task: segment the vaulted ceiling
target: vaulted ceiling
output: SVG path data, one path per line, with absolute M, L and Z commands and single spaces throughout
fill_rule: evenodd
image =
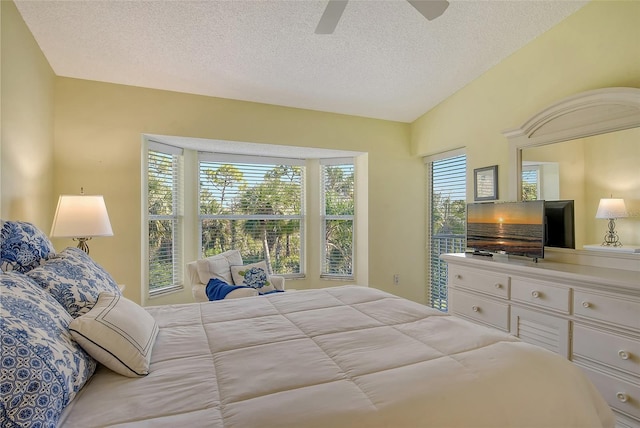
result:
M 463 87 L 514 52 L 585 5 L 587 1 L 493 0 L 452 1 L 443 15 L 429 22 L 406 0 L 350 0 L 333 34 L 315 34 L 316 27 L 327 5 L 327 0 L 301 0 L 99 1 L 15 0 L 17 7 L 56 74 L 62 76 L 353 115 L 405 122 L 411 122 Z

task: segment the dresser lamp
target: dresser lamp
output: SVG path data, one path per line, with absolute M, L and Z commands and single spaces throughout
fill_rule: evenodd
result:
M 77 247 L 89 254 L 89 248 L 86 242 L 93 237 L 104 236 L 113 236 L 113 233 L 105 203 L 102 195 L 60 195 L 50 235 L 53 237 L 69 237 L 78 242 Z
M 615 219 L 628 217 L 626 207 L 623 199 L 617 198 L 604 198 L 600 200 L 596 215 L 596 219 L 608 219 L 608 231 L 606 232 L 602 246 L 611 247 L 620 247 L 622 245 L 615 230 Z

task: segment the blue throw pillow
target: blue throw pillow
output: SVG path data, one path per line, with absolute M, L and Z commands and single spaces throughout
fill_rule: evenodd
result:
M 15 271 L 24 273 L 38 266 L 50 257 L 55 254 L 55 250 L 52 244 L 46 235 L 31 223 L 16 221 L 0 221 L 1 225 L 0 232 L 0 269 L 3 271 Z
M 232 286 L 221 280 L 216 278 L 211 278 L 208 283 L 206 287 L 205 291 L 209 300 L 211 301 L 224 299 L 229 293 L 237 289 L 249 289 L 252 287 L 244 286 Z
M 75 318 L 90 311 L 96 303 L 101 292 L 105 292 L 116 295 L 122 294 L 117 284 L 110 274 L 99 265 L 85 252 L 75 247 L 68 247 L 55 256 L 49 259 L 42 265 L 28 272 L 27 275 L 48 292 Z
M 0 323 L 2 355 L 0 359 L 0 418 L 3 426 L 55 427 L 62 412 L 95 371 L 96 363 L 72 338 L 68 328 L 72 318 L 54 298 L 23 274 L 8 272 L 0 274 Z

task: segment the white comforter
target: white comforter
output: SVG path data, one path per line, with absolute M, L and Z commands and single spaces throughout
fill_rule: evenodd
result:
M 63 414 L 60 425 L 74 427 L 106 426 L 193 427 L 294 427 L 298 428 L 383 427 L 579 427 L 614 426 L 613 415 L 604 401 L 578 368 L 559 356 L 497 331 L 481 327 L 372 288 L 350 286 L 213 302 L 148 308 L 161 327 L 153 350 L 151 372 L 146 378 L 126 378 L 101 367 Z

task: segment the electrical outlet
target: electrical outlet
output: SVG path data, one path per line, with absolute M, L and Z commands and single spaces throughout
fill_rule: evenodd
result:
M 399 279 L 399 274 L 394 274 L 393 277 L 393 281 L 394 285 L 399 285 L 400 277 Z

